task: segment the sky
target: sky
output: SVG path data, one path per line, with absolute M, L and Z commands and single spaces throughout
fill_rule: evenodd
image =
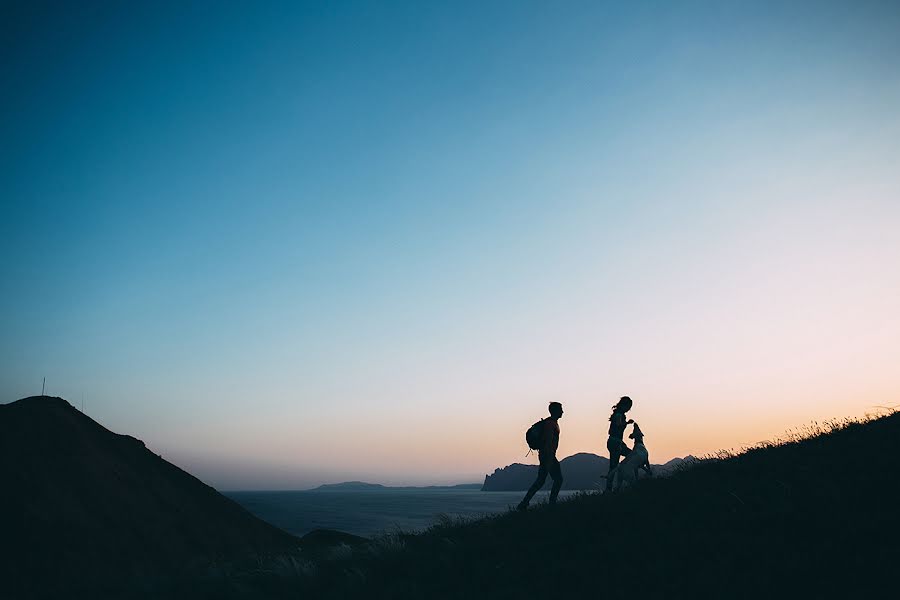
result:
M 895 2 L 717 2 L 546 2 L 400 3 L 156 2 L 2 3 L 0 26 L 0 403 L 40 393 L 64 397 L 109 429 L 143 439 L 151 449 L 219 489 L 299 489 L 353 478 L 395 485 L 476 482 L 499 466 L 527 461 L 524 433 L 553 400 L 564 403 L 560 455 L 604 451 L 610 405 L 629 394 L 653 462 L 752 444 L 816 420 L 857 416 L 900 402 L 900 10 Z

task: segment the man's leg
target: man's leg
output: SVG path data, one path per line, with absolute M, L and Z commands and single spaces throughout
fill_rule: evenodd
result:
M 549 500 L 550 504 L 555 504 L 563 481 L 560 463 L 556 458 L 554 458 L 548 469 L 549 473 L 553 480 L 553 483 Z
M 541 461 L 536 479 L 527 492 L 524 498 L 518 506 L 519 511 L 526 509 L 532 498 L 540 488 L 544 485 L 548 472 L 547 468 L 544 461 Z

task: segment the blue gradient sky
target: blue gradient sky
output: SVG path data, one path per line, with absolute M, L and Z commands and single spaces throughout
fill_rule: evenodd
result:
M 49 394 L 64 396 L 111 429 L 143 438 L 155 450 L 219 488 L 295 488 L 353 477 L 401 484 L 476 481 L 496 466 L 522 459 L 524 430 L 555 399 L 566 404 L 561 452 L 603 451 L 605 418 L 618 395 L 631 394 L 654 461 L 754 442 L 814 419 L 858 414 L 900 398 L 900 10 L 894 2 L 735 3 L 364 3 L 87 3 L 0 8 L 0 253 L 0 402 L 38 393 L 46 375 Z

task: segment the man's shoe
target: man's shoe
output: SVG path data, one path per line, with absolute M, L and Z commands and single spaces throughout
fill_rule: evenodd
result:
M 526 511 L 528 507 L 528 503 L 527 503 L 523 501 L 518 504 L 517 509 L 518 511 L 522 512 Z

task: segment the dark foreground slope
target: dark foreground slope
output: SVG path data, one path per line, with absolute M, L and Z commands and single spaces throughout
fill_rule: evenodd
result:
M 630 489 L 609 496 L 585 495 L 551 509 L 543 507 L 524 514 L 512 513 L 464 525 L 437 527 L 422 535 L 404 536 L 358 552 L 343 562 L 323 565 L 314 585 L 307 588 L 315 597 L 406 598 L 535 598 L 539 597 L 676 598 L 858 597 L 874 590 L 894 598 L 900 591 L 897 575 L 900 537 L 900 413 L 863 424 L 842 424 L 805 440 L 754 449 L 736 457 L 705 461 L 670 478 L 643 480 Z
M 155 576 L 189 573 L 212 561 L 231 560 L 244 556 L 280 552 L 296 548 L 299 540 L 260 520 L 212 488 L 148 450 L 139 439 L 110 432 L 60 398 L 34 397 L 0 406 L 0 524 L 2 528 L 3 557 L 0 566 L 5 590 L 27 595 L 59 589 L 116 587 L 125 582 L 151 582 Z

